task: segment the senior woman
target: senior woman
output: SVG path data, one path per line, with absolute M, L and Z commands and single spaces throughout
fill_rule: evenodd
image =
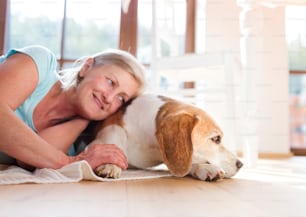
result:
M 115 112 L 126 102 L 140 94 L 144 87 L 145 80 L 143 67 L 133 56 L 126 52 L 118 50 L 110 50 L 96 54 L 78 61 L 74 67 L 57 72 L 57 63 L 54 54 L 44 47 L 35 45 L 19 49 L 12 49 L 6 54 L 0 57 L 0 163 L 10 164 L 16 162 L 20 165 L 29 165 L 39 168 L 51 168 L 56 169 L 75 161 L 87 160 L 93 169 L 100 165 L 107 163 L 115 164 L 123 169 L 127 169 L 127 160 L 122 151 L 114 144 L 95 144 L 76 156 L 71 156 L 67 154 L 71 145 L 92 120 L 103 120 Z

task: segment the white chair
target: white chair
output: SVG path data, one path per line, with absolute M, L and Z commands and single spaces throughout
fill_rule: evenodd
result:
M 224 144 L 233 151 L 237 151 L 237 137 L 236 126 L 235 103 L 235 91 L 233 65 L 232 58 L 228 55 L 221 53 L 209 53 L 205 54 L 187 54 L 182 56 L 158 58 L 155 58 L 152 64 L 152 70 L 150 79 L 155 86 L 154 91 L 168 96 L 192 103 L 208 112 L 220 125 L 224 132 Z M 183 89 L 183 82 L 194 82 L 194 88 Z

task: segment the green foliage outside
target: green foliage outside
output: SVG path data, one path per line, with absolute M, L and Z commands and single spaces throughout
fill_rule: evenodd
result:
M 83 23 L 78 23 L 72 18 L 67 18 L 64 46 L 64 59 L 78 59 L 78 58 L 100 52 L 108 48 L 118 48 L 120 25 L 116 26 L 110 24 L 99 25 L 90 19 Z M 18 15 L 13 14 L 10 18 L 6 49 L 23 47 L 29 45 L 37 44 L 45 46 L 52 50 L 57 56 L 60 59 L 62 34 L 62 20 L 50 20 L 47 16 L 35 17 L 36 18 L 28 17 L 24 18 Z M 150 64 L 152 56 L 152 29 L 140 25 L 138 28 L 138 41 L 137 58 L 143 63 Z M 169 44 L 163 40 L 160 41 L 161 56 L 171 56 L 171 48 Z M 181 53 L 183 53 L 184 47 L 184 37 L 181 38 L 179 44 L 182 45 L 179 49 Z
M 65 45 L 64 58 L 71 59 L 75 59 L 85 55 L 89 55 L 103 50 L 109 48 L 118 48 L 118 39 L 119 29 L 115 29 L 115 27 L 111 25 L 107 25 L 100 27 L 93 22 L 88 22 L 84 24 L 80 24 L 74 21 L 74 19 L 67 19 L 65 38 Z M 21 47 L 33 44 L 39 44 L 48 47 L 60 57 L 60 53 L 62 25 L 61 21 L 52 21 L 46 17 L 30 18 L 21 19 L 21 18 L 15 15 L 11 16 L 8 39 L 8 48 L 17 47 Z
M 288 47 L 289 68 L 291 70 L 297 70 L 306 71 L 306 47 L 302 45 L 301 41 L 302 40 L 298 39 L 289 44 Z

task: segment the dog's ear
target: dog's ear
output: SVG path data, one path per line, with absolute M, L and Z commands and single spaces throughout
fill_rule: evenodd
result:
M 156 136 L 158 141 L 160 145 L 161 152 L 164 162 L 167 166 L 171 173 L 176 176 L 181 177 L 187 175 L 191 168 L 192 160 L 193 149 L 192 140 L 192 131 L 197 121 L 197 118 L 189 114 L 184 113 L 173 116 L 169 116 L 165 118 L 161 121 L 159 126 L 156 132 Z

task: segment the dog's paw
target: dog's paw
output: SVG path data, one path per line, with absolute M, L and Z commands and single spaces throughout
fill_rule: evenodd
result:
M 115 179 L 120 177 L 122 169 L 119 167 L 115 165 L 111 164 L 104 164 L 106 165 L 102 165 L 96 168 L 95 171 L 96 175 L 97 175 L 104 178 L 113 178 Z
M 223 169 L 211 164 L 193 164 L 190 173 L 191 177 L 192 176 L 195 178 L 205 181 L 216 181 L 224 179 L 225 173 Z

